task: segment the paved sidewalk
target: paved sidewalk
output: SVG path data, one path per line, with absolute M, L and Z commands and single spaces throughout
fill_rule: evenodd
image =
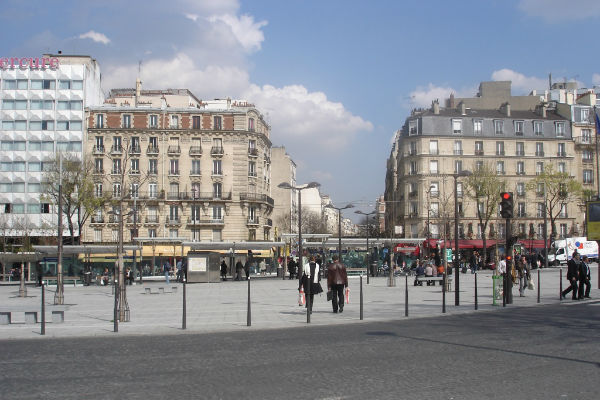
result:
M 28 285 L 26 298 L 18 297 L 19 286 L 0 286 L 0 311 L 11 311 L 13 324 L 0 326 L 0 339 L 59 337 L 78 337 L 108 335 L 147 335 L 252 330 L 292 327 L 307 327 L 305 307 L 298 307 L 298 281 L 273 278 L 251 279 L 251 326 L 247 327 L 247 308 L 248 286 L 247 281 L 187 285 L 187 330 L 182 330 L 182 301 L 183 287 L 182 283 L 146 282 L 142 285 L 127 286 L 127 297 L 130 309 L 130 322 L 120 323 L 118 333 L 113 332 L 113 296 L 111 287 L 91 286 L 65 286 L 65 306 L 53 306 L 55 285 L 46 289 L 46 336 L 40 336 L 41 324 L 25 324 L 24 311 L 41 310 L 41 289 Z M 519 297 L 518 288 L 513 288 L 514 303 L 503 308 L 501 299 L 496 307 L 492 305 L 492 271 L 478 272 L 478 311 L 474 310 L 474 274 L 460 274 L 460 306 L 455 306 L 455 291 L 446 292 L 446 314 L 442 314 L 442 286 L 413 286 L 414 277 L 408 277 L 409 318 L 417 318 L 476 312 L 508 312 L 512 307 L 537 306 L 538 271 L 533 270 L 536 290 L 526 290 L 526 297 Z M 396 277 L 396 287 L 388 287 L 385 277 L 370 278 L 369 286 L 363 277 L 364 321 L 405 320 L 405 277 Z M 359 309 L 360 279 L 354 276 L 350 281 L 350 304 L 346 305 L 342 314 L 333 314 L 330 303 L 326 301 L 325 293 L 316 296 L 310 325 L 361 323 Z M 559 268 L 541 269 L 541 304 L 559 303 Z M 592 266 L 592 302 L 600 296 L 597 286 L 597 265 Z M 51 323 L 53 309 L 65 309 L 64 323 Z M 177 286 L 177 292 L 146 295 L 146 287 L 157 293 L 160 286 L 168 291 Z M 567 286 L 565 278 L 567 268 L 563 268 L 563 286 Z M 570 298 L 562 301 L 567 306 L 574 303 Z

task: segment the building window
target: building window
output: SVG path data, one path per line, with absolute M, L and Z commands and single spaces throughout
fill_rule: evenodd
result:
M 222 117 L 220 116 L 214 116 L 213 119 L 213 129 L 216 130 L 221 130 L 222 128 Z
M 96 158 L 94 161 L 95 168 L 95 172 L 98 173 L 103 173 L 103 159 L 101 158 Z
M 94 193 L 95 197 L 102 197 L 102 183 L 96 183 L 94 186 Z
M 119 231 L 117 229 L 113 229 L 112 231 L 111 229 L 111 236 L 112 242 L 118 242 L 119 240 Z
M 255 122 L 254 118 L 249 118 L 248 121 L 248 130 L 252 132 L 256 131 L 255 130 Z
M 543 218 L 544 216 L 544 203 L 537 203 L 537 218 Z
M 558 143 L 558 149 L 557 156 L 560 157 L 566 157 L 566 144 L 564 143 Z
M 179 210 L 179 206 L 177 205 L 171 205 L 169 208 L 169 220 L 173 222 L 177 222 L 179 219 L 179 214 L 178 216 Z
M 558 162 L 558 172 L 563 174 L 566 173 L 566 164 L 564 162 L 560 162 L 559 164 Z
M 500 120 L 495 120 L 493 121 L 494 125 L 494 130 L 495 134 L 499 135 L 504 133 L 503 130 L 504 121 Z
M 586 184 L 592 184 L 593 182 L 593 171 L 589 169 L 584 169 L 583 172 L 583 183 Z
M 222 211 L 222 207 L 220 206 L 213 206 L 212 211 L 212 219 L 215 220 L 222 220 L 223 218 Z
M 475 161 L 475 171 L 481 171 L 483 168 L 484 162 L 480 160 L 476 160 L 478 161 Z
M 418 171 L 417 164 L 415 161 L 411 161 L 410 164 L 409 174 L 412 175 L 416 175 Z
M 516 186 L 517 196 L 521 196 L 519 197 L 525 196 L 525 184 L 522 182 L 518 182 Z
M 169 185 L 169 195 L 168 197 L 172 199 L 178 199 L 179 197 L 179 184 L 175 182 L 171 182 Z
M 543 136 L 543 122 L 541 121 L 534 121 L 533 124 L 534 130 L 534 134 L 537 136 Z
M 179 175 L 179 160 L 177 159 L 170 159 L 170 164 L 169 175 Z
M 223 241 L 222 240 L 222 233 L 221 229 L 213 229 L 212 234 L 212 241 L 217 242 Z
M 592 138 L 591 129 L 582 129 L 581 132 L 581 142 L 585 144 L 589 144 L 592 142 Z
M 139 183 L 131 183 L 130 186 L 130 192 L 131 198 L 139 198 Z M 138 219 L 139 221 L 139 218 Z
M 158 161 L 157 159 L 149 159 L 148 162 L 148 173 L 154 175 L 156 175 L 158 172 L 158 167 L 157 169 Z
M 417 155 L 417 145 L 415 141 L 411 141 L 409 144 L 409 148 L 408 155 L 411 156 Z
M 102 230 L 100 229 L 94 229 L 94 241 L 97 242 L 102 242 Z
M 560 219 L 561 218 L 567 218 L 567 204 L 562 202 L 559 214 Z
M 526 203 L 524 202 L 519 202 L 517 205 L 517 217 L 526 217 Z
M 148 229 L 148 237 L 152 238 L 156 238 L 157 237 L 157 233 L 155 228 L 152 228 Z
M 215 183 L 213 183 L 213 198 L 217 199 L 221 199 L 222 197 L 222 184 L 217 182 Z
M 222 161 L 220 160 L 213 160 L 213 167 L 212 174 L 215 175 L 219 176 L 222 175 Z
M 536 162 L 536 175 L 540 175 L 543 174 L 544 170 L 544 166 L 543 162 Z
M 193 161 L 192 159 L 191 171 L 191 175 L 200 175 L 200 160 L 198 160 L 194 159 Z
M 484 152 L 483 141 L 476 141 L 475 144 L 475 155 L 478 156 L 483 156 L 484 154 Z
M 102 114 L 97 114 L 96 117 L 96 128 L 104 128 L 104 115 Z
M 536 142 L 536 151 L 535 155 L 539 157 L 543 157 L 544 155 L 544 151 L 543 142 Z
M 139 174 L 140 172 L 139 163 L 139 159 L 131 159 L 131 168 L 130 173 L 133 174 Z
M 454 141 L 454 155 L 462 155 L 463 153 L 462 145 L 462 141 L 458 140 L 456 141 Z
M 563 122 L 555 122 L 555 126 L 556 136 L 559 137 L 564 137 L 565 135 L 565 123 Z
M 567 237 L 568 232 L 567 231 L 567 224 L 561 223 L 559 228 L 560 232 L 559 234 L 561 238 L 563 238 Z
M 454 173 L 460 173 L 462 170 L 462 160 L 455 160 L 454 165 L 455 166 Z
M 170 229 L 169 232 L 169 237 L 172 238 L 177 238 L 178 236 L 178 229 Z
M 126 114 L 122 116 L 122 128 L 131 128 L 131 115 Z
M 498 176 L 499 175 L 504 175 L 505 173 L 504 165 L 504 161 L 497 161 L 496 168 Z
M 436 160 L 430 160 L 429 164 L 430 174 L 438 174 L 438 161 Z
M 496 144 L 496 155 L 500 156 L 504 156 L 505 155 L 504 142 L 500 141 L 497 141 Z
M 409 120 L 409 136 L 416 135 L 418 134 L 418 120 Z
M 593 152 L 589 150 L 583 150 L 582 153 L 582 162 L 585 163 L 589 163 L 593 162 Z
M 201 129 L 201 117 L 199 116 L 193 116 L 192 119 L 192 129 L 197 129 L 195 130 Z
M 516 142 L 516 156 L 524 156 L 525 154 L 525 150 L 524 142 Z
M 170 128 L 173 129 L 178 129 L 179 127 L 179 116 L 177 115 L 171 115 L 170 118 Z
M 460 119 L 453 119 L 452 122 L 452 133 L 455 134 L 462 134 L 462 120 Z
M 120 174 L 121 172 L 121 159 L 113 159 L 113 164 L 111 173 L 114 174 Z
M 480 119 L 474 119 L 473 122 L 473 130 L 475 135 L 481 135 L 482 133 L 482 129 L 483 121 Z
M 118 198 L 121 197 L 121 184 L 119 183 L 113 183 L 113 196 L 114 198 Z
M 114 152 L 121 152 L 122 150 L 122 142 L 121 137 L 117 136 L 113 137 L 113 145 L 111 150 Z
M 517 167 L 516 170 L 517 175 L 525 175 L 524 161 L 518 161 L 516 167 Z
M 256 177 L 257 176 L 256 167 L 256 162 L 254 161 L 249 161 L 248 166 L 248 176 L 252 177 Z
M 429 145 L 429 154 L 432 155 L 438 155 L 438 141 L 436 140 L 430 140 Z
M 149 128 L 155 129 L 158 128 L 158 115 L 151 114 L 150 116 L 149 114 Z
M 524 121 L 514 121 L 514 125 L 515 135 L 519 136 L 523 136 L 524 132 Z
M 149 183 L 148 186 L 148 192 L 149 198 L 153 199 L 157 198 L 158 193 L 157 186 L 158 188 L 157 183 Z

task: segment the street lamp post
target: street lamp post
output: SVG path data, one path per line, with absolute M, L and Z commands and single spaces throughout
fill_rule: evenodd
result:
M 324 207 L 334 209 L 338 211 L 338 254 L 340 262 L 342 262 L 342 254 L 341 256 L 342 248 L 342 243 L 341 224 L 341 210 L 342 210 L 355 207 L 351 204 L 347 204 L 346 206 L 342 207 L 336 207 L 331 204 L 328 204 Z
M 301 204 L 301 191 L 305 189 L 316 188 L 320 187 L 320 184 L 317 182 L 311 182 L 303 185 L 293 186 L 287 182 L 283 182 L 278 185 L 278 187 L 283 189 L 298 190 L 298 253 L 299 257 L 298 274 L 298 278 L 300 282 L 302 278 L 302 275 L 299 269 L 303 268 L 302 261 L 302 235 Z M 307 287 L 308 287 L 308 292 L 304 295 L 306 295 L 307 307 L 307 323 L 310 323 L 310 313 L 311 309 L 310 298 L 310 281 Z
M 459 252 L 458 229 L 458 187 L 458 177 L 463 177 L 472 175 L 472 172 L 467 170 L 463 170 L 453 174 L 454 182 L 454 192 L 455 214 L 455 227 L 454 231 L 455 241 L 454 267 L 455 271 L 455 306 L 459 306 L 460 302 L 460 298 L 459 291 L 460 287 L 459 282 L 460 277 L 459 264 Z
M 375 210 L 369 213 L 365 213 L 360 210 L 358 210 L 354 212 L 357 214 L 364 215 L 365 215 L 367 219 L 367 224 L 366 245 L 366 250 L 367 278 L 367 284 L 369 284 L 369 271 L 371 267 L 370 259 L 369 244 L 369 232 L 370 226 L 369 221 L 369 217 L 377 212 L 377 210 Z M 372 274 L 375 271 L 371 271 Z

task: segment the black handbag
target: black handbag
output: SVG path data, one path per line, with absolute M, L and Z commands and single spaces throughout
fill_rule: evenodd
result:
M 332 290 L 328 290 L 327 293 L 327 301 L 331 301 L 333 297 L 333 295 Z

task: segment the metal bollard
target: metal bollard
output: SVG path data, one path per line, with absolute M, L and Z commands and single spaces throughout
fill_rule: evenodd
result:
M 478 310 L 478 294 L 477 275 L 478 275 L 477 270 L 474 275 L 475 275 L 474 278 L 474 309 L 477 310 Z
M 119 295 L 118 292 L 118 288 L 114 288 L 115 292 L 114 301 L 114 319 L 113 330 L 115 333 L 118 332 L 118 299 Z
M 408 317 L 408 279 L 408 275 L 405 275 L 405 317 Z
M 182 325 L 182 329 L 185 330 L 186 328 L 186 283 L 184 279 L 183 284 L 183 308 Z
M 360 320 L 363 320 L 363 278 L 361 274 L 360 279 Z
M 247 326 L 251 326 L 251 303 L 250 284 L 250 277 L 248 277 L 248 291 L 247 310 Z
M 503 293 L 502 297 L 503 301 L 503 307 L 506 307 L 506 297 L 507 279 L 507 275 L 506 271 L 503 275 Z
M 562 284 L 562 268 L 560 268 L 559 279 L 560 279 L 559 288 L 559 299 L 562 300 L 562 293 L 563 289 Z
M 46 326 L 45 317 L 45 289 L 44 284 L 42 281 L 41 290 L 41 335 L 45 335 L 45 324 Z
M 446 271 L 444 271 L 442 283 L 442 313 L 446 313 L 446 296 L 447 282 Z
M 540 285 L 542 282 L 540 280 L 540 270 L 538 267 L 538 304 L 540 301 Z

